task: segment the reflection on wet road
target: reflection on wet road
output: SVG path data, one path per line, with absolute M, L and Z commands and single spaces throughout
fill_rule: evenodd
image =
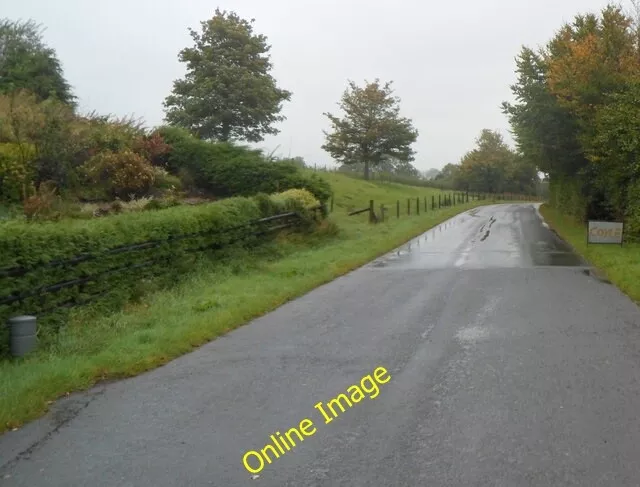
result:
M 512 204 L 510 205 L 493 205 L 474 209 L 454 217 L 411 241 L 401 248 L 374 261 L 369 267 L 401 269 L 476 268 L 512 267 L 523 268 L 545 266 L 587 266 L 564 241 L 557 237 L 542 220 L 537 209 L 538 204 Z

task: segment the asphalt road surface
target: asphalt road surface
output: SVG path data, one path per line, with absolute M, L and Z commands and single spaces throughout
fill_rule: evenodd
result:
M 640 486 L 640 310 L 613 286 L 597 278 L 542 222 L 533 204 L 491 205 L 467 212 L 426 233 L 408 245 L 318 289 L 164 367 L 130 380 L 106 385 L 58 403 L 48 417 L 0 437 L 0 485 L 5 486 L 383 486 Z M 290 451 L 278 452 L 269 437 L 300 426 L 305 418 L 307 434 Z M 353 404 L 343 412 L 334 404 L 338 416 L 327 424 L 318 408 L 349 389 Z M 387 370 L 377 396 L 370 380 L 359 389 L 371 391 L 362 399 L 352 387 L 380 366 Z M 260 449 L 273 461 L 253 476 L 242 464 L 246 451 L 251 469 L 258 470 Z

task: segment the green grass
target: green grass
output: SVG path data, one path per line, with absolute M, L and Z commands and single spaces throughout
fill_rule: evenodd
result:
M 435 204 L 438 205 L 438 195 L 442 195 L 443 199 L 446 194 L 451 195 L 453 191 L 441 191 L 437 189 L 404 185 L 398 183 L 365 181 L 337 173 L 323 173 L 322 177 L 329 181 L 334 191 L 334 213 L 345 216 L 348 211 L 368 207 L 369 200 L 373 199 L 377 213 L 382 203 L 389 209 L 389 216 L 396 216 L 396 202 L 399 201 L 401 215 L 407 216 L 407 199 L 411 199 L 411 214 L 414 215 L 416 211 L 416 198 L 420 198 L 420 212 L 424 213 L 424 197 L 427 197 L 428 209 L 430 213 L 432 202 L 431 196 L 435 196 Z
M 326 174 L 335 191 L 334 212 L 314 235 L 303 237 L 295 235 L 283 236 L 278 241 L 251 252 L 239 250 L 224 260 L 206 261 L 173 288 L 151 294 L 120 312 L 92 320 L 80 309 L 51 346 L 23 359 L 0 363 L 0 431 L 15 427 L 42 414 L 49 402 L 69 392 L 85 389 L 101 380 L 131 376 L 160 365 L 262 314 L 391 250 L 424 231 L 464 210 L 490 201 L 469 203 L 439 210 L 424 212 L 422 200 L 420 216 L 415 215 L 415 198 L 439 194 L 438 190 L 405 186 L 391 183 L 371 183 L 337 174 Z M 368 206 L 369 199 L 390 205 L 403 200 L 403 215 L 397 220 L 395 210 L 386 222 L 375 225 L 368 224 L 366 213 L 348 218 L 346 210 Z M 412 216 L 406 217 L 406 198 L 413 198 Z M 337 223 L 339 233 L 331 232 Z
M 566 241 L 573 247 L 576 252 L 601 271 L 604 276 L 637 303 L 640 303 L 640 244 L 634 243 L 626 243 L 622 246 L 616 245 L 591 244 L 587 245 L 586 241 L 587 227 L 571 218 L 562 214 L 555 209 L 545 204 L 541 206 L 541 213 L 550 226 Z

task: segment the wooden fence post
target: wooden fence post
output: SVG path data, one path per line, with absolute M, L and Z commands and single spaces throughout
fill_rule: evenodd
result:
M 407 214 L 410 215 L 411 213 L 410 202 L 410 198 L 408 198 L 407 201 Z
M 420 202 L 419 197 L 416 197 L 416 214 L 419 215 L 420 213 Z
M 435 210 L 435 195 L 432 195 L 432 210 Z
M 441 196 L 439 193 L 438 200 L 438 207 L 440 210 L 441 206 Z
M 397 205 L 395 206 L 397 206 L 396 211 L 397 209 L 397 218 L 399 218 L 400 214 L 400 204 L 398 199 L 397 201 Z
M 373 223 L 375 220 L 374 201 L 375 200 L 370 200 L 369 205 L 369 217 L 370 223 Z

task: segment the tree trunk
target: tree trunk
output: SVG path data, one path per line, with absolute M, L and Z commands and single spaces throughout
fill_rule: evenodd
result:
M 229 140 L 231 128 L 229 124 L 225 122 L 222 123 L 222 128 L 220 136 L 220 141 L 223 142 L 228 142 Z
M 364 161 L 364 178 L 365 180 L 369 180 L 370 178 L 370 172 L 369 161 Z

